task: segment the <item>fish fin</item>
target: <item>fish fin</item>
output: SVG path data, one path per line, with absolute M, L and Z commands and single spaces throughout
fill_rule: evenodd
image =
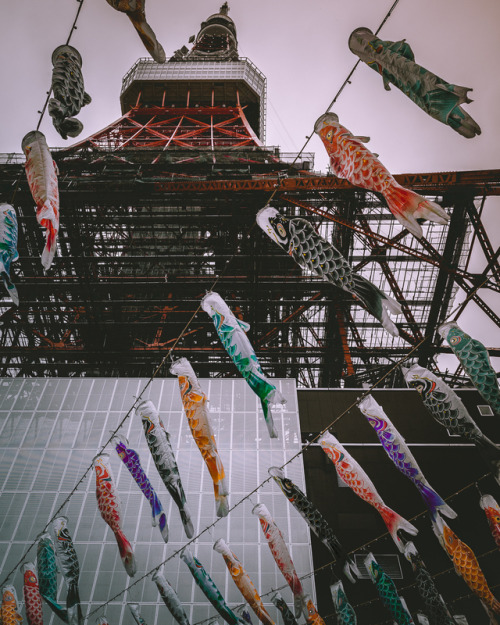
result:
M 18 292 L 14 284 L 11 282 L 9 274 L 5 271 L 1 271 L 1 266 L 0 269 L 0 276 L 1 276 L 5 286 L 8 294 L 16 306 L 19 306 L 19 297 Z
M 439 224 L 444 225 L 449 221 L 449 216 L 437 203 L 427 200 L 418 194 L 395 183 L 394 183 L 383 192 L 390 211 L 403 226 L 416 237 L 420 239 L 423 235 L 422 229 L 417 220 L 422 219 L 428 220 Z
M 133 577 L 135 575 L 137 568 L 135 558 L 132 547 L 125 535 L 120 529 L 115 534 L 115 536 L 119 549 L 121 559 L 124 567 L 129 577 Z
M 457 515 L 451 507 L 447 505 L 445 501 L 440 496 L 440 495 L 429 486 L 420 482 L 418 486 L 421 495 L 430 511 L 433 516 L 437 512 L 449 518 L 456 518 Z
M 185 505 L 183 508 L 179 508 L 179 511 L 186 535 L 188 538 L 192 538 L 194 534 L 194 528 L 189 511 Z
M 68 615 L 67 610 L 50 597 L 46 595 L 41 595 L 47 604 L 57 617 L 61 619 L 63 622 L 68 623 Z
M 397 301 L 386 295 L 366 278 L 357 274 L 352 275 L 354 286 L 352 292 L 360 299 L 367 309 L 369 313 L 373 315 L 391 335 L 398 336 L 399 332 L 394 322 L 390 319 L 389 314 L 397 314 L 401 313 L 401 307 Z
M 158 41 L 154 32 L 146 20 L 144 13 L 139 14 L 139 19 L 134 15 L 128 13 L 128 16 L 135 28 L 144 45 L 154 60 L 158 63 L 165 63 L 166 59 L 166 55 L 164 49 Z
M 270 408 L 270 402 L 266 399 L 261 400 L 261 404 L 264 414 L 265 421 L 268 431 L 270 438 L 278 438 L 278 434 L 275 428 L 271 409 Z
M 382 76 L 383 80 L 383 84 L 384 88 L 386 91 L 390 91 L 391 89 L 390 82 L 384 75 Z
M 393 540 L 400 551 L 404 552 L 405 545 L 398 535 L 398 531 L 402 530 L 409 534 L 414 536 L 418 533 L 418 529 L 413 526 L 410 522 L 405 519 L 388 507 L 378 509 L 381 515 Z
M 370 137 L 366 136 L 354 136 L 353 138 L 363 143 L 367 143 L 370 141 Z
M 242 320 L 237 319 L 237 322 L 241 329 L 246 333 L 250 330 L 250 324 Z
M 90 104 L 92 100 L 91 96 L 86 92 L 84 92 L 83 101 L 83 106 Z

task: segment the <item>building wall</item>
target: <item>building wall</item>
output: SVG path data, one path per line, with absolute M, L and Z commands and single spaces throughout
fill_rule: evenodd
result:
M 146 384 L 146 379 L 5 379 L 0 379 L 0 583 L 13 568 L 72 489 Z M 151 526 L 151 508 L 112 447 L 107 449 L 122 502 L 124 532 L 133 544 L 138 566 L 137 576 L 130 581 L 123 568 L 113 534 L 101 517 L 96 505 L 94 471 L 90 471 L 64 509 L 80 563 L 80 595 L 86 616 L 187 543 L 177 509 L 158 476 L 147 447 L 139 418 L 132 414 L 121 430 L 141 457 L 141 461 L 160 498 L 167 515 L 170 532 L 168 545 L 163 542 L 158 529 Z M 279 439 L 270 440 L 258 400 L 243 379 L 199 380 L 210 401 L 210 414 L 219 450 L 229 479 L 230 507 L 237 503 L 268 477 L 268 466 L 281 465 L 301 448 L 295 381 L 281 379 L 278 386 L 289 402 L 274 412 Z M 193 543 L 191 547 L 232 607 L 244 602 L 228 573 L 221 555 L 212 550 L 215 540 L 223 537 L 241 561 L 264 598 L 271 615 L 277 618 L 270 591 L 287 584 L 273 560 L 257 519 L 251 512 L 254 503 L 265 502 L 287 541 L 299 576 L 312 573 L 312 556 L 308 528 L 274 483 L 269 482 Z M 171 437 L 196 534 L 216 520 L 212 481 L 193 440 L 182 408 L 177 379 L 155 379 L 142 398 L 153 400 Z M 139 602 L 145 623 L 168 625 L 174 621 L 159 596 L 155 585 L 149 577 L 109 604 L 106 613 L 110 625 L 134 623 L 125 602 Z M 192 625 L 217 614 L 195 584 L 185 564 L 176 556 L 165 565 L 165 576 L 177 590 Z M 287 466 L 287 475 L 305 489 L 301 456 Z M 18 598 L 22 600 L 22 575 L 20 566 L 9 580 L 16 587 Z M 315 601 L 314 579 L 304 579 L 304 586 Z M 288 585 L 280 591 L 290 606 L 294 603 Z M 57 620 L 44 605 L 45 624 L 51 625 Z M 58 597 L 64 605 L 67 589 L 61 578 Z M 100 610 L 88 620 L 92 623 L 106 611 Z M 36 559 L 36 547 L 29 554 L 27 560 Z
M 453 613 L 465 615 L 470 625 L 486 625 L 490 622 L 481 604 L 461 578 L 455 574 L 452 563 L 440 545 L 431 528 L 430 516 L 415 486 L 397 470 L 379 443 L 375 432 L 355 404 L 363 393 L 363 389 L 301 389 L 298 393 L 300 418 L 303 440 L 307 442 L 343 414 L 330 430 L 368 474 L 385 503 L 414 524 L 419 531 L 413 541 Z M 448 502 L 459 516 L 447 522 L 457 536 L 473 550 L 493 592 L 500 598 L 500 554 L 492 538 L 484 512 L 479 506 L 480 492 L 491 495 L 500 503 L 500 487 L 490 474 L 488 466 L 475 447 L 456 437 L 449 436 L 445 428 L 438 424 L 426 410 L 416 390 L 408 389 L 373 390 L 372 394 L 405 439 L 425 476 L 435 490 L 444 498 L 452 497 Z M 314 444 L 303 453 L 308 495 L 326 517 L 346 550 L 354 552 L 359 564 L 369 551 L 392 566 L 399 575 L 395 581 L 414 616 L 423 606 L 414 586 L 414 579 L 410 565 L 386 533 L 386 527 L 377 511 L 358 497 L 338 479 L 334 466 L 318 444 Z M 358 625 L 377 625 L 388 622 L 389 615 L 378 598 L 375 587 L 368 578 L 352 584 L 343 577 L 343 582 L 346 593 L 358 616 Z M 459 390 L 458 394 L 482 431 L 498 444 L 500 440 L 500 423 L 497 416 L 481 417 L 478 406 L 486 404 L 475 390 Z M 316 573 L 318 608 L 324 619 L 334 612 L 329 587 L 338 576 L 327 566 Z M 315 570 L 329 564 L 331 557 L 321 543 L 313 535 L 312 542 Z

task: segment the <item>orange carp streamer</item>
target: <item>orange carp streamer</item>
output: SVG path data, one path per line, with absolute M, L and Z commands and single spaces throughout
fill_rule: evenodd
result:
M 317 120 L 315 126 L 315 131 L 322 140 L 330 159 L 330 163 L 334 174 L 356 186 L 380 193 L 384 196 L 390 211 L 403 226 L 417 238 L 422 238 L 423 232 L 418 220 L 424 219 L 445 225 L 449 219 L 447 213 L 437 204 L 426 199 L 414 192 L 399 185 L 390 173 L 372 152 L 362 144 L 370 138 L 353 136 L 351 132 L 340 124 L 338 117 L 335 113 L 326 113 Z
M 178 376 L 179 385 L 184 409 L 192 435 L 198 447 L 213 481 L 217 517 L 227 516 L 229 509 L 227 498 L 228 494 L 223 463 L 218 452 L 214 433 L 210 423 L 207 405 L 207 398 L 201 387 L 192 367 L 186 358 L 181 358 L 172 364 L 170 372 Z

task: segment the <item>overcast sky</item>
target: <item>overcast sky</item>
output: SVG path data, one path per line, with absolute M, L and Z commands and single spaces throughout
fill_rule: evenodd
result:
M 488 169 L 500 168 L 500 1 L 492 0 L 461 2 L 454 0 L 401 0 L 380 33 L 380 38 L 394 40 L 405 38 L 413 48 L 417 62 L 451 83 L 473 88 L 473 102 L 464 107 L 482 128 L 482 135 L 469 140 L 427 115 L 394 87 L 389 93 L 383 89 L 381 77 L 361 63 L 334 108 L 342 123 L 355 134 L 371 136 L 370 147 L 392 173 Z M 326 109 L 357 59 L 346 45 L 351 31 L 363 25 L 375 31 L 394 0 L 230 0 L 230 14 L 237 27 L 240 55 L 249 57 L 267 77 L 268 98 L 267 117 L 267 145 L 279 145 L 285 151 L 299 151 L 316 120 Z M 51 52 L 65 42 L 78 7 L 77 0 L 4 0 L 0 4 L 0 19 L 3 26 L 0 47 L 2 96 L 0 100 L 0 152 L 21 152 L 21 138 L 35 127 L 51 81 Z M 70 41 L 82 54 L 85 85 L 93 100 L 78 116 L 85 128 L 78 141 L 109 124 L 121 115 L 119 100 L 122 77 L 139 57 L 148 55 L 127 17 L 111 8 L 105 0 L 84 0 L 77 30 Z M 146 14 L 168 56 L 187 42 L 190 35 L 197 33 L 201 21 L 218 10 L 223 0 L 147 0 Z M 500 244 L 500 201 L 488 201 L 485 219 L 494 248 Z M 76 140 L 63 141 L 53 128 L 50 117 L 46 114 L 41 126 L 51 147 L 69 145 Z M 315 169 L 325 171 L 328 159 L 320 141 L 314 136 L 306 150 L 316 152 Z M 500 346 L 500 330 L 477 331 L 475 335 L 490 346 Z M 490 305 L 500 310 L 499 298 L 487 291 L 480 292 Z M 475 318 L 473 306 L 462 322 L 470 333 L 476 330 L 470 324 Z M 484 263 L 481 254 L 477 254 L 471 270 L 483 271 Z

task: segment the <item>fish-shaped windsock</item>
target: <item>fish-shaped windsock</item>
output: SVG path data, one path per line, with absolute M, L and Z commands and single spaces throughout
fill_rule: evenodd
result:
M 161 569 L 155 572 L 152 578 L 156 585 L 163 601 L 175 620 L 181 625 L 190 625 L 189 620 L 184 610 L 181 602 L 177 594 L 174 589 L 165 577 Z
M 228 493 L 224 467 L 218 451 L 214 433 L 209 419 L 206 396 L 202 389 L 191 365 L 185 357 L 174 362 L 170 368 L 170 372 L 178 376 L 179 385 L 184 409 L 192 435 L 198 447 L 208 469 L 213 482 L 216 505 L 216 513 L 218 517 L 228 516 L 229 508 L 227 499 Z
M 414 625 L 414 621 L 409 613 L 405 608 L 397 592 L 396 586 L 393 581 L 376 561 L 371 553 L 364 559 L 364 564 L 370 575 L 371 580 L 375 585 L 380 598 L 385 607 L 388 609 L 397 625 Z
M 187 546 L 180 552 L 180 557 L 188 567 L 195 581 L 212 605 L 222 617 L 229 625 L 235 625 L 238 623 L 244 623 L 244 621 L 233 612 L 226 603 L 221 593 L 203 566 L 199 561 L 192 553 Z
M 445 339 L 460 362 L 469 377 L 480 394 L 491 407 L 494 412 L 500 416 L 500 389 L 496 374 L 491 364 L 487 350 L 483 344 L 466 333 L 454 322 L 449 322 L 440 326 L 438 329 L 439 334 Z
M 82 71 L 82 58 L 78 50 L 69 45 L 61 45 L 56 48 L 52 54 L 53 69 L 52 74 L 52 91 L 54 97 L 49 100 L 48 111 L 52 119 L 54 127 L 64 140 L 69 137 L 77 137 L 83 129 L 83 124 L 73 116 L 78 114 L 83 106 L 91 103 L 91 97 L 85 92 Z
M 158 41 L 154 32 L 146 20 L 145 13 L 145 6 L 146 0 L 107 0 L 108 4 L 118 11 L 126 13 L 133 25 L 147 50 L 153 59 L 158 63 L 165 63 L 166 57 L 163 47 Z
M 147 625 L 146 621 L 143 619 L 140 613 L 140 607 L 138 603 L 132 602 L 127 603 L 127 604 L 132 615 L 137 625 Z
M 266 625 L 274 625 L 274 622 L 266 610 L 258 592 L 242 564 L 233 552 L 229 548 L 223 539 L 218 539 L 214 544 L 214 550 L 222 555 L 232 578 L 235 584 L 260 621 Z
M 280 612 L 283 619 L 284 625 L 297 625 L 297 622 L 293 614 L 279 592 L 277 592 L 271 597 L 271 601 Z
M 330 589 L 337 618 L 338 625 L 357 625 L 357 618 L 354 610 L 351 604 L 350 604 L 344 591 L 342 582 L 339 581 L 329 587 Z
M 244 621 L 250 625 L 254 625 L 251 619 L 251 616 L 249 612 L 246 608 L 246 606 L 241 606 L 234 611 L 239 614 Z
M 330 159 L 330 163 L 334 174 L 341 178 L 348 180 L 353 185 L 379 193 L 383 195 L 391 212 L 400 223 L 410 232 L 419 239 L 424 235 L 418 220 L 425 219 L 444 225 L 449 220 L 449 216 L 437 203 L 427 200 L 416 193 L 399 185 L 390 173 L 369 149 L 364 146 L 363 141 L 367 141 L 366 137 L 361 138 L 353 136 L 351 132 L 340 124 L 337 115 L 333 113 L 326 113 L 316 121 L 315 130 L 322 140 Z
M 128 446 L 128 440 L 123 436 L 117 435 L 112 439 L 117 453 L 129 471 L 151 506 L 152 512 L 152 522 L 153 526 L 158 526 L 164 542 L 168 542 L 168 538 L 169 534 L 168 529 L 167 519 L 161 503 L 155 491 L 141 465 L 138 453 L 133 449 Z
M 256 221 L 260 228 L 301 266 L 313 272 L 333 285 L 355 296 L 392 336 L 398 336 L 399 332 L 389 314 L 401 314 L 401 308 L 398 302 L 385 294 L 367 279 L 355 273 L 349 263 L 335 247 L 317 233 L 309 222 L 301 218 L 288 218 L 282 215 L 274 208 L 267 206 L 257 213 Z
M 16 213 L 14 208 L 8 204 L 2 203 L 0 206 L 0 276 L 4 284 L 8 294 L 17 307 L 19 304 L 19 298 L 17 290 L 10 278 L 10 263 L 20 258 L 17 250 L 18 232 L 18 226 Z
M 381 40 L 367 28 L 362 27 L 354 30 L 349 39 L 349 49 L 370 67 L 382 76 L 385 90 L 390 90 L 390 84 L 394 85 L 430 116 L 439 121 L 448 125 L 464 137 L 470 138 L 482 133 L 477 123 L 462 109 L 461 104 L 472 102 L 468 96 L 469 88 L 448 83 L 441 78 L 416 63 L 413 51 L 405 40 L 395 42 Z
M 494 540 L 498 548 L 500 549 L 500 507 L 494 498 L 490 495 L 482 495 L 480 501 L 480 506 L 484 511 Z
M 411 564 L 416 581 L 416 587 L 425 607 L 425 612 L 431 620 L 431 625 L 456 625 L 454 620 L 448 608 L 435 584 L 432 576 L 427 570 L 424 563 L 412 542 L 408 542 L 405 548 L 404 554 L 406 558 Z
M 342 565 L 344 573 L 351 582 L 355 582 L 354 575 L 359 577 L 360 573 L 356 564 L 352 557 L 344 551 L 338 539 L 329 525 L 321 513 L 299 488 L 288 478 L 286 478 L 283 470 L 278 467 L 270 467 L 268 471 L 287 498 L 304 519 L 312 531 L 327 548 L 335 561 L 339 561 Z
M 465 406 L 456 393 L 443 381 L 431 372 L 417 364 L 408 369 L 401 367 L 406 381 L 411 388 L 415 388 L 420 395 L 426 408 L 437 422 L 442 425 L 453 434 L 461 437 L 475 444 L 484 459 L 490 466 L 496 480 L 500 485 L 500 449 L 489 438 L 485 436 L 470 416 Z
M 121 504 L 117 488 L 114 481 L 108 454 L 102 454 L 95 457 L 93 461 L 96 477 L 96 492 L 97 504 L 102 517 L 114 534 L 116 539 L 121 559 L 127 573 L 131 578 L 135 575 L 137 567 L 132 545 L 125 535 L 121 527 L 122 519 Z
M 58 171 L 57 165 L 53 160 L 44 135 L 38 131 L 32 131 L 25 135 L 22 141 L 22 148 L 26 158 L 25 169 L 31 193 L 36 205 L 36 217 L 39 224 L 46 229 L 46 242 L 41 257 L 41 263 L 46 271 L 50 268 L 55 254 L 59 227 L 59 204 Z
M 37 545 L 37 565 L 39 590 L 42 597 L 50 608 L 63 622 L 68 623 L 68 617 L 67 610 L 60 605 L 57 601 L 57 588 L 58 584 L 57 577 L 57 564 L 54 544 L 51 537 L 48 533 L 44 533 L 40 538 Z
M 42 598 L 40 593 L 39 586 L 34 563 L 30 562 L 23 565 L 23 577 L 24 581 L 23 590 L 26 614 L 28 625 L 43 625 L 43 615 Z
M 415 484 L 432 516 L 439 512 L 450 518 L 455 518 L 456 514 L 431 486 L 422 473 L 412 453 L 406 444 L 404 439 L 387 416 L 382 408 L 370 394 L 358 404 L 360 410 L 374 429 L 385 451 L 400 472 L 410 479 Z
M 294 605 L 295 617 L 298 618 L 303 614 L 307 619 L 307 609 L 306 605 L 307 599 L 301 583 L 296 571 L 288 549 L 280 530 L 274 521 L 267 507 L 264 504 L 260 503 L 253 507 L 252 513 L 259 517 L 260 524 L 265 537 L 274 559 L 277 565 L 291 589 L 294 596 Z
M 310 597 L 308 595 L 306 598 L 306 608 L 307 612 L 306 621 L 307 625 L 326 625 L 318 612 Z
M 80 604 L 79 589 L 79 579 L 80 569 L 77 555 L 68 527 L 68 519 L 64 516 L 60 516 L 53 520 L 52 524 L 55 538 L 55 549 L 59 568 L 66 582 L 68 589 L 66 604 L 69 625 L 83 625 L 83 617 Z
M 165 429 L 154 404 L 149 400 L 141 403 L 136 410 L 136 414 L 141 418 L 147 443 L 159 474 L 169 493 L 178 507 L 186 535 L 190 539 L 194 534 L 194 529 L 186 502 L 186 498 L 175 457 L 170 442 L 170 435 Z
M 2 601 L 0 607 L 0 622 L 4 625 L 19 625 L 23 620 L 18 611 L 18 603 L 16 591 L 13 585 L 3 586 L 2 593 Z
M 489 587 L 475 555 L 471 548 L 459 539 L 456 535 L 442 519 L 438 516 L 433 522 L 433 529 L 441 545 L 448 554 L 453 563 L 457 575 L 461 576 L 470 589 L 479 597 L 488 615 L 491 611 L 500 615 L 500 602 L 494 596 Z
M 249 324 L 236 318 L 219 294 L 212 292 L 208 292 L 201 301 L 201 307 L 212 318 L 219 337 L 224 347 L 232 359 L 238 370 L 254 392 L 260 399 L 268 431 L 271 438 L 277 438 L 277 434 L 273 420 L 270 405 L 279 403 L 284 404 L 286 400 L 271 381 L 264 374 L 251 344 L 246 334 L 250 328 Z
M 419 532 L 414 526 L 386 505 L 378 493 L 374 485 L 366 473 L 357 462 L 346 450 L 335 437 L 328 432 L 324 433 L 319 442 L 324 451 L 334 464 L 340 478 L 362 499 L 377 509 L 385 523 L 392 538 L 399 550 L 403 552 L 405 546 L 398 535 L 398 530 L 402 530 L 414 536 Z

